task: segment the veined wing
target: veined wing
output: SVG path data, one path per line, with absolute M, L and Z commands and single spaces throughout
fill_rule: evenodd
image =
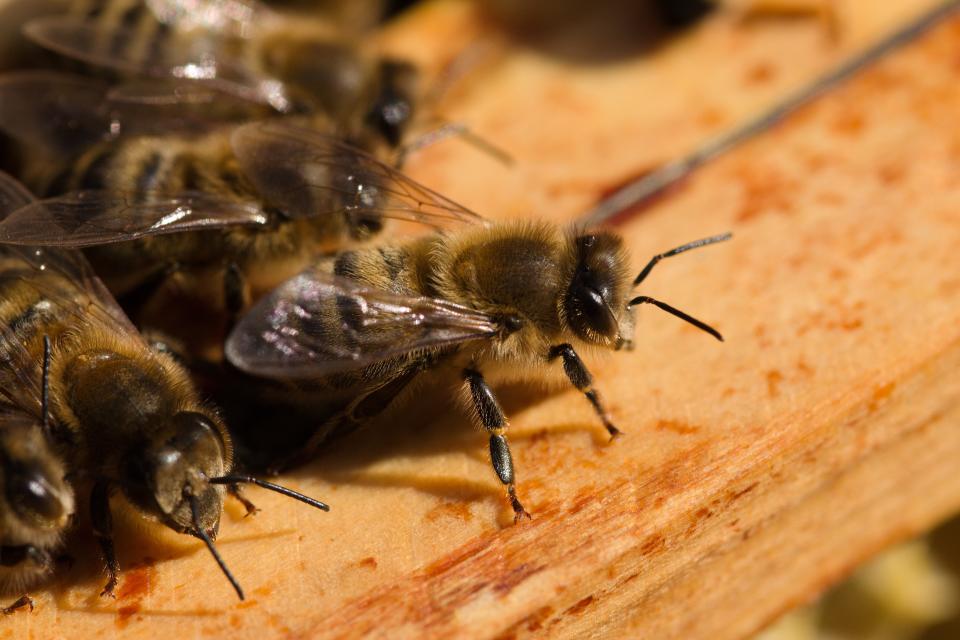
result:
M 191 192 L 169 195 L 149 193 L 127 194 L 120 192 L 95 190 L 72 192 L 59 197 L 36 201 L 18 209 L 0 221 L 0 244 L 36 246 L 83 247 L 127 241 L 143 237 L 193 230 L 225 228 L 239 225 L 256 226 L 268 224 L 269 219 L 257 203 L 237 201 L 210 193 Z
M 113 86 L 90 77 L 59 72 L 30 70 L 0 74 L 0 129 L 31 148 L 39 147 L 56 156 L 74 156 L 95 144 L 123 136 L 198 133 L 273 113 L 261 104 L 219 91 L 213 84 L 174 79 L 148 79 Z
M 495 319 L 469 308 L 434 298 L 401 295 L 366 286 L 352 279 L 336 276 L 310 268 L 281 285 L 251 309 L 233 330 L 227 341 L 225 351 L 230 362 L 241 370 L 257 375 L 289 379 L 317 377 L 355 370 L 392 358 L 493 337 L 502 330 Z
M 401 172 L 337 137 L 308 128 L 281 122 L 256 122 L 239 127 L 233 134 L 232 141 L 235 153 L 244 171 L 264 198 L 294 218 L 345 213 L 407 220 L 439 228 L 452 224 L 486 224 L 485 220 L 474 212 L 411 179 Z
M 31 247 L 6 246 L 0 248 L 0 274 L 5 278 L 18 278 L 23 280 L 23 284 L 37 292 L 36 300 L 29 310 L 29 314 L 48 314 L 59 321 L 71 323 L 94 323 L 114 331 L 136 333 L 133 326 L 89 265 L 83 255 L 77 251 Z M 3 322 L 0 326 L 0 394 L 10 402 L 26 410 L 36 413 L 40 405 L 40 381 L 43 364 L 30 354 L 15 326 Z M 32 202 L 32 196 L 25 187 L 5 173 L 0 172 L 0 218 L 13 209 L 21 209 Z M 0 306 L 7 304 L 7 300 L 0 300 Z
M 23 71 L 3 74 L 0 78 L 0 130 L 29 146 L 37 145 L 54 154 L 73 154 L 111 136 L 111 118 L 105 103 L 107 84 L 92 78 L 50 71 Z

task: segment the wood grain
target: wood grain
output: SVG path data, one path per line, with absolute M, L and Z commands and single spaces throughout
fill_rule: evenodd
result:
M 584 398 L 570 389 L 515 386 L 502 388 L 522 493 L 534 519 L 515 526 L 487 461 L 483 435 L 471 431 L 447 388 L 426 389 L 415 405 L 342 442 L 283 481 L 332 503 L 331 514 L 314 513 L 276 496 L 250 491 L 263 512 L 245 520 L 238 505 L 229 505 L 218 545 L 251 597 L 240 604 L 199 543 L 147 526 L 120 506 L 116 531 L 124 572 L 117 601 L 100 599 L 97 557 L 83 521 L 70 547 L 76 561 L 35 597 L 38 610 L 0 619 L 0 638 L 164 637 L 298 638 L 303 637 L 572 637 L 741 638 L 816 593 L 874 552 L 935 522 L 960 506 L 960 477 L 955 473 L 960 419 L 960 273 L 960 137 L 955 119 L 960 102 L 960 19 L 954 19 L 791 118 L 781 126 L 704 169 L 655 207 L 622 224 L 637 270 L 649 255 L 695 237 L 732 228 L 736 241 L 662 263 L 643 289 L 718 326 L 728 339 L 723 346 L 654 309 L 641 312 L 636 352 L 588 358 L 617 423 L 628 434 L 610 446 Z M 524 215 L 569 219 L 613 186 L 694 144 L 835 61 L 849 43 L 825 41 L 816 21 L 735 22 L 720 16 L 700 30 L 643 58 L 580 68 L 513 42 L 500 62 L 453 102 L 449 112 L 510 149 L 518 165 L 509 171 L 454 143 L 423 152 L 412 170 L 425 181 L 493 217 Z M 397 25 L 391 46 L 435 41 L 422 35 L 476 20 L 462 3 L 439 3 Z M 917 2 L 883 3 L 889 23 L 851 1 L 845 23 L 891 25 L 917 9 Z M 777 70 L 759 85 L 746 81 L 759 61 Z M 723 118 L 702 117 L 714 108 Z

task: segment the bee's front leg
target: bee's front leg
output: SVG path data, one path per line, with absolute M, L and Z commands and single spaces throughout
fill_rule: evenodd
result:
M 593 378 L 571 344 L 564 343 L 551 348 L 548 355 L 548 361 L 553 361 L 558 357 L 562 357 L 564 370 L 571 383 L 587 397 L 612 439 L 622 434 L 620 430 L 614 426 L 602 404 L 598 393 L 593 387 Z
M 244 495 L 239 484 L 234 483 L 227 486 L 227 492 L 242 504 L 246 511 L 245 517 L 254 515 L 261 510 Z
M 463 370 L 463 375 L 469 386 L 474 407 L 483 426 L 490 434 L 489 445 L 492 465 L 502 483 L 507 486 L 508 495 L 513 509 L 515 523 L 523 517 L 530 518 L 529 514 L 521 504 L 516 494 L 513 462 L 505 432 L 507 424 L 505 417 L 491 389 L 480 372 L 470 368 Z
M 91 522 L 94 534 L 100 544 L 105 566 L 108 576 L 108 580 L 100 595 L 114 597 L 114 590 L 118 584 L 119 566 L 114 547 L 112 527 L 112 516 L 109 503 L 110 486 L 104 479 L 100 479 L 95 482 L 91 493 L 90 504 Z

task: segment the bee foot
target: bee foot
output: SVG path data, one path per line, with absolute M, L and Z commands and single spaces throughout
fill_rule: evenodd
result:
M 518 499 L 515 494 L 511 490 L 510 497 L 511 505 L 514 512 L 514 524 L 518 523 L 523 518 L 530 520 L 532 519 L 531 515 L 527 512 Z
M 532 516 L 524 509 L 521 506 L 519 511 L 515 511 L 514 520 L 514 524 L 518 523 L 524 518 L 529 519 L 527 520 L 532 520 Z
M 235 484 L 228 486 L 228 492 L 243 505 L 246 511 L 244 518 L 254 515 L 260 511 L 260 509 L 242 494 L 242 492 L 239 486 Z
M 104 587 L 100 594 L 100 597 L 109 597 L 115 600 L 116 598 L 114 591 L 118 583 L 118 578 L 113 574 L 109 579 L 107 583 Z
M 24 608 L 29 607 L 30 611 L 34 611 L 34 600 L 27 595 L 26 594 L 10 605 L 2 609 L 3 615 L 10 615 Z
M 619 438 L 624 435 L 624 432 L 618 429 L 612 425 L 608 425 L 607 429 L 610 436 L 608 443 L 612 443 Z

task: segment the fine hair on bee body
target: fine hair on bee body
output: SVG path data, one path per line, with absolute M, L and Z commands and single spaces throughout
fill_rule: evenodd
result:
M 716 329 L 661 301 L 631 294 L 661 259 L 730 238 L 729 234 L 706 238 L 655 256 L 634 279 L 622 239 L 613 232 L 569 229 L 544 222 L 485 223 L 476 215 L 459 218 L 471 226 L 388 245 L 347 250 L 321 260 L 257 303 L 235 327 L 226 344 L 226 358 L 242 372 L 295 385 L 299 397 L 313 393 L 328 404 L 314 418 L 320 425 L 302 448 L 277 466 L 304 460 L 331 438 L 356 428 L 387 407 L 423 374 L 454 370 L 469 394 L 473 412 L 488 433 L 491 459 L 495 472 L 507 491 L 516 519 L 528 515 L 517 496 L 512 459 L 506 437 L 507 422 L 488 377 L 541 377 L 545 367 L 559 365 L 570 382 L 585 395 L 612 438 L 619 435 L 578 352 L 592 348 L 619 350 L 632 348 L 635 306 L 649 303 L 722 340 Z
M 151 349 L 119 308 L 78 251 L 0 246 L 0 326 L 6 327 L 0 335 L 0 389 L 20 412 L 36 412 L 57 440 L 74 475 L 91 484 L 90 521 L 102 551 L 109 579 L 102 593 L 112 595 L 120 568 L 114 551 L 110 495 L 118 491 L 145 517 L 203 540 L 242 599 L 244 594 L 213 546 L 228 486 L 235 492 L 237 483 L 255 483 L 326 510 L 326 505 L 279 486 L 233 473 L 232 440 L 217 411 L 202 399 L 185 371 L 170 355 Z M 22 194 L 22 187 L 0 173 L 0 194 Z

